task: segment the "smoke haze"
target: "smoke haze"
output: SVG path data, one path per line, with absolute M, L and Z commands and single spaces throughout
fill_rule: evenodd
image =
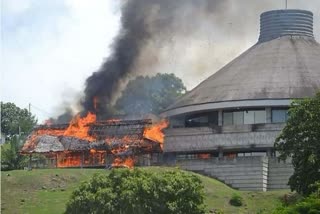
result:
M 159 73 L 174 73 L 179 77 L 183 79 L 188 88 L 192 88 L 202 80 L 215 72 L 224 65 L 256 42 L 259 35 L 259 15 L 266 10 L 277 9 L 283 9 L 283 2 L 275 1 L 259 1 L 249 0 L 245 1 L 233 0 L 133 0 L 126 0 L 122 6 L 121 29 L 112 46 L 113 52 L 106 60 L 98 71 L 93 73 L 86 81 L 85 93 L 82 104 L 84 111 L 98 112 L 106 117 L 111 115 L 107 108 L 114 103 L 127 81 L 139 74 L 152 75 Z M 98 99 L 97 110 L 94 101 Z M 313 9 L 316 4 L 320 5 L 319 3 L 312 3 Z M 291 3 L 298 6 L 302 3 Z

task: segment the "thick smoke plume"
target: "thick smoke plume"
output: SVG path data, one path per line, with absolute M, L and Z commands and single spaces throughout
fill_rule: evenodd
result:
M 209 14 L 214 13 L 222 9 L 225 4 L 224 1 L 204 0 L 195 1 L 191 0 L 130 0 L 123 4 L 121 21 L 122 27 L 118 36 L 115 40 L 113 46 L 113 53 L 103 64 L 99 70 L 91 75 L 86 81 L 85 95 L 82 104 L 85 111 L 97 112 L 106 116 L 110 116 L 109 108 L 115 96 L 120 88 L 122 82 L 135 73 L 139 73 L 138 62 L 139 57 L 145 55 L 144 51 L 148 49 L 148 45 L 152 42 L 158 41 L 160 46 L 165 43 L 164 40 L 168 41 L 172 39 L 173 33 L 177 33 L 177 37 L 183 36 L 184 32 L 179 31 L 180 26 L 176 26 L 177 23 L 189 23 L 188 19 L 192 20 L 193 16 L 185 17 L 183 13 L 192 11 L 198 14 L 203 14 L 204 18 Z M 186 26 L 188 31 L 192 30 L 193 26 Z M 177 22 L 174 21 L 182 18 L 185 20 Z M 151 62 L 148 66 L 152 66 Z
M 233 0 L 125 0 L 122 6 L 121 29 L 112 46 L 113 52 L 106 60 L 98 71 L 94 73 L 87 79 L 82 104 L 84 111 L 97 112 L 104 117 L 108 117 L 112 115 L 110 108 L 129 79 L 141 74 L 152 75 L 159 73 L 174 73 L 179 77 L 183 79 L 187 87 L 191 88 L 216 71 L 229 61 L 256 42 L 259 35 L 259 15 L 266 10 L 277 9 L 283 9 L 283 2 L 266 0 L 262 1 L 249 0 L 243 1 Z

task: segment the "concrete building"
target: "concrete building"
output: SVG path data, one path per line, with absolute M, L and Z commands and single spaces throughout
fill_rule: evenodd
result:
M 181 166 L 186 169 L 200 172 L 215 177 L 236 188 L 247 190 L 262 190 L 287 188 L 288 179 L 293 171 L 290 161 L 283 163 L 276 159 L 273 147 L 275 139 L 283 128 L 288 117 L 288 108 L 292 100 L 312 96 L 320 89 L 320 44 L 314 39 L 313 30 L 313 15 L 310 11 L 298 10 L 276 10 L 263 13 L 260 20 L 261 24 L 259 40 L 256 44 L 179 99 L 164 112 L 163 116 L 168 117 L 170 121 L 170 127 L 166 132 L 164 150 L 168 163 Z

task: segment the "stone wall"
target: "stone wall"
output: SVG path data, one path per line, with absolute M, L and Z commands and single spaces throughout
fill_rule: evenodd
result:
M 217 179 L 220 180 L 234 188 L 245 190 L 251 190 L 266 191 L 267 189 L 268 162 L 268 158 L 264 157 L 240 157 L 242 158 L 231 159 L 223 158 L 221 159 L 217 158 L 205 160 L 185 160 L 177 161 L 177 165 L 184 169 L 193 171 L 198 172 Z
M 293 167 L 290 160 L 285 161 L 280 161 L 276 158 L 269 158 L 269 163 L 268 180 L 268 184 L 267 188 L 268 190 L 281 189 L 289 189 L 288 182 L 290 177 L 293 173 L 294 172 Z
M 260 157 L 238 157 L 234 159 L 220 158 L 216 158 L 203 160 L 199 159 L 189 160 L 179 160 L 175 164 L 183 169 L 200 173 L 217 179 L 229 185 L 234 188 L 242 190 L 260 191 L 264 191 L 276 189 L 288 189 L 287 183 L 289 178 L 293 171 L 292 165 L 289 163 L 278 162 L 276 158 Z

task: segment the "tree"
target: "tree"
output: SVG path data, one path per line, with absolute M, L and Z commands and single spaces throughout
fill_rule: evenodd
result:
M 289 118 L 285 127 L 279 136 L 276 140 L 275 145 L 276 150 L 280 153 L 280 159 L 284 160 L 291 156 L 292 162 L 294 169 L 294 174 L 290 177 L 289 182 L 290 188 L 304 195 L 308 195 L 313 192 L 314 188 L 311 185 L 320 180 L 320 92 L 318 92 L 315 97 L 294 101 L 291 105 L 289 112 Z
M 96 175 L 88 182 L 83 183 L 80 187 L 73 192 L 70 200 L 67 205 L 65 213 L 72 214 L 92 213 L 129 214 L 137 213 L 142 214 L 152 213 L 157 214 L 171 214 L 169 213 L 182 214 L 187 213 L 192 214 L 205 213 L 204 200 L 204 188 L 200 180 L 197 176 L 188 174 L 184 172 L 177 170 L 154 172 L 136 169 L 132 170 L 126 169 L 114 169 L 108 174 L 102 174 Z
M 7 170 L 20 169 L 24 166 L 25 166 L 27 162 L 27 158 L 19 153 L 21 146 L 19 142 L 19 138 L 16 136 L 10 139 L 9 143 L 7 143 L 1 146 L 1 169 L 3 170 Z
M 24 135 L 29 134 L 29 133 L 35 125 L 36 125 L 37 121 L 33 115 L 26 109 L 22 109 L 18 107 L 13 103 L 5 103 L 1 102 L 1 132 L 5 134 L 9 139 L 15 135 L 24 134 Z
M 180 96 L 186 92 L 186 88 L 181 80 L 173 74 L 159 74 L 159 72 L 156 76 L 150 77 L 139 76 L 135 79 L 128 82 L 126 89 L 122 92 L 122 96 L 118 100 L 116 104 L 116 108 L 123 110 L 125 114 L 140 113 L 140 114 L 147 113 L 152 113 L 157 114 L 161 112 L 167 108 L 171 104 Z
M 12 103 L 1 103 L 1 132 L 5 134 L 6 138 L 6 144 L 1 146 L 1 169 L 4 170 L 18 169 L 25 165 L 26 158 L 19 153 L 20 149 L 25 138 L 31 131 L 35 125 L 36 125 L 37 121 L 33 115 L 26 109 L 22 109 L 18 107 Z

